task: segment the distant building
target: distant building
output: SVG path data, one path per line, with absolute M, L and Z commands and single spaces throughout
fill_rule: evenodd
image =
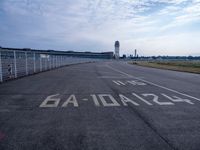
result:
M 26 52 L 34 52 L 42 54 L 39 56 L 44 57 L 46 57 L 48 55 L 63 55 L 71 57 L 87 58 L 108 59 L 113 59 L 113 54 L 114 56 L 113 52 L 85 52 L 69 51 L 64 51 L 48 50 L 39 50 L 27 48 L 21 48 L 23 49 L 17 48 L 2 48 L 1 46 L 0 50 L 12 51 L 15 50 L 13 51 Z
M 135 49 L 135 57 L 137 57 L 137 49 Z
M 119 41 L 116 41 L 115 44 L 115 58 L 118 59 L 119 59 L 119 55 L 120 45 Z

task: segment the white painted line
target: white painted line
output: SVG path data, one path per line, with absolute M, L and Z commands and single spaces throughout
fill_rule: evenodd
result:
M 121 100 L 121 102 L 122 102 L 124 106 L 128 106 L 127 102 L 128 104 L 128 102 L 133 104 L 134 105 L 138 106 L 140 105 L 127 97 L 121 94 L 119 94 L 119 96 Z
M 75 106 L 73 107 L 78 107 L 79 106 L 76 98 L 75 95 L 70 95 L 70 97 L 63 103 L 62 107 L 67 107 L 69 103 L 70 104 L 73 104 Z
M 110 79 L 108 78 L 115 79 L 113 78 L 120 79 L 124 79 L 122 78 L 129 79 L 129 77 L 126 77 L 122 76 L 124 77 L 116 76 L 100 76 L 96 78 L 106 78 Z
M 85 101 L 89 101 L 88 100 L 87 98 L 85 98 L 81 100 Z
M 142 79 L 138 78 L 124 72 L 114 68 L 108 65 L 107 66 L 107 67 L 117 72 L 127 76 L 130 77 L 134 78 L 147 83 L 155 86 L 169 91 L 179 94 L 183 96 L 185 96 L 189 98 L 196 99 L 194 100 L 200 101 L 200 99 L 189 95 L 187 94 L 182 93 L 178 91 L 165 87 L 161 85 L 159 85 L 155 83 Z
M 132 95 L 133 95 L 145 103 L 149 105 L 153 105 L 152 104 L 141 97 L 135 93 L 132 93 Z
M 55 95 L 51 95 L 46 98 L 41 104 L 40 107 L 57 107 L 60 101 L 60 98 L 56 98 L 54 97 L 59 96 L 59 94 L 53 94 Z M 50 104 L 48 103 L 51 102 Z
M 118 80 L 117 82 L 123 85 L 126 85 L 124 83 Z
M 129 83 L 133 85 L 136 85 L 136 82 L 134 81 L 126 81 Z
M 99 101 L 98 100 L 96 95 L 93 94 L 89 96 L 93 97 L 92 98 L 95 105 L 95 106 L 99 107 L 100 105 Z
M 137 85 L 148 85 L 146 83 L 135 81 Z
M 174 103 L 170 102 L 161 102 L 159 101 L 159 97 L 157 95 L 149 93 L 145 94 L 141 94 L 146 97 L 150 96 L 153 97 L 153 100 L 151 100 L 159 105 L 174 105 Z
M 113 80 L 114 83 L 118 85 L 121 85 L 119 83 Z
M 162 95 L 167 98 L 174 102 L 185 102 L 193 105 L 194 103 L 187 99 L 183 99 L 177 96 L 175 96 L 171 97 L 163 93 L 160 95 Z
M 124 83 L 123 82 L 119 80 L 115 81 L 117 80 L 112 80 L 115 84 L 120 85 L 118 86 L 123 85 L 124 86 L 126 84 Z
M 112 95 L 108 94 L 98 94 L 99 97 L 102 103 L 105 107 L 119 106 L 121 105 L 116 101 L 118 100 L 115 100 L 115 99 Z M 105 97 L 109 98 L 109 99 L 111 103 L 108 103 L 105 98 L 107 98 Z

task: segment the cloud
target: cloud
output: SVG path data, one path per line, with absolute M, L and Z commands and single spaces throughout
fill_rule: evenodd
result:
M 200 21 L 200 2 L 194 1 L 194 2 L 184 7 L 177 7 L 171 6 L 173 7 L 168 7 L 160 11 L 160 14 L 163 15 L 171 15 L 174 17 L 172 17 L 170 22 L 161 28 L 161 30 L 165 30 L 176 27 L 179 27 L 189 23 L 192 23 Z
M 192 36 L 193 32 L 186 34 L 180 34 L 185 32 L 185 26 L 199 22 L 200 10 L 200 0 L 119 0 L 115 1 L 109 0 L 47 0 L 33 0 L 2 0 L 0 3 L 0 19 L 5 20 L 0 23 L 0 32 L 4 35 L 0 37 L 0 42 L 2 45 L 18 47 L 26 47 L 50 49 L 70 49 L 82 51 L 90 50 L 91 51 L 104 51 L 113 49 L 113 44 L 115 40 L 120 40 L 122 45 L 123 53 L 130 53 L 130 50 L 136 48 L 143 49 L 143 54 L 155 53 L 152 49 L 163 49 L 165 42 L 161 39 L 168 41 L 179 35 L 183 36 L 182 40 L 178 41 L 179 45 L 179 49 L 174 43 L 174 48 L 169 46 L 163 51 L 160 52 L 164 54 L 168 51 L 174 51 L 175 48 L 179 50 L 185 48 L 180 46 L 180 41 L 185 43 L 185 40 L 189 40 L 184 36 Z M 199 45 L 195 43 L 197 49 L 193 48 L 194 54 L 197 50 Z M 149 38 L 154 40 L 153 44 L 149 44 Z M 158 47 L 151 46 L 155 44 Z M 164 36 L 166 38 L 160 38 Z

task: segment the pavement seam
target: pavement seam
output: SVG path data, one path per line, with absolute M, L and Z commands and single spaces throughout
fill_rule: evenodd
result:
M 156 129 L 150 122 L 150 120 L 149 122 L 147 118 L 146 118 L 140 113 L 135 109 L 132 107 L 128 107 L 130 108 L 131 108 L 131 109 L 144 123 L 157 135 L 168 145 L 170 145 L 168 146 L 174 150 L 178 150 L 178 148 L 177 148 L 170 142 L 168 138 L 166 138 L 159 133 L 157 129 L 156 131 Z
M 170 142 L 168 138 L 166 138 L 159 133 L 154 126 L 152 126 L 150 122 L 147 120 L 149 119 L 147 119 L 136 110 L 131 107 L 130 107 L 133 112 L 134 110 L 134 112 L 147 126 L 157 135 L 168 145 L 169 145 L 170 148 L 174 150 L 178 150 L 178 148 L 177 148 L 171 143 Z M 107 67 L 115 71 L 128 76 L 131 77 L 135 78 L 134 76 L 130 75 L 119 70 L 111 67 L 112 66 L 107 65 Z M 144 81 L 141 79 L 140 79 L 140 80 Z

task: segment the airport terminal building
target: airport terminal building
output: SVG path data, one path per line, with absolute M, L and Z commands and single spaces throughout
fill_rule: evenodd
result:
M 0 50 L 5 51 L 9 51 L 26 52 L 32 52 L 44 54 L 49 55 L 47 54 L 52 55 L 62 55 L 72 57 L 84 58 L 88 58 L 105 59 L 112 59 L 114 55 L 114 53 L 112 52 L 84 52 L 67 51 L 63 51 L 47 50 L 40 50 L 25 48 L 20 49 L 18 48 L 4 48 L 0 47 Z

